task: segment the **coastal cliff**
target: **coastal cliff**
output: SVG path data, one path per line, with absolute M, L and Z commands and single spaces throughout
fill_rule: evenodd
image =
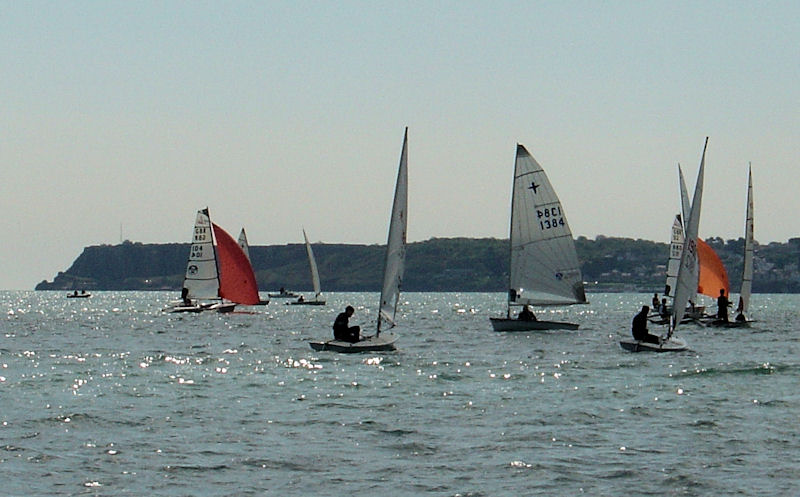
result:
M 52 282 L 43 281 L 36 285 L 36 290 L 181 290 L 190 244 L 144 244 L 127 241 L 117 245 L 88 246 L 66 271 L 58 273 Z M 508 239 L 436 238 L 409 244 L 403 289 L 407 291 L 506 291 L 508 275 Z M 581 236 L 575 241 L 588 291 L 663 291 L 668 244 L 643 240 L 599 236 L 593 240 Z M 323 291 L 379 291 L 385 246 L 316 243 L 314 247 Z M 263 290 L 274 290 L 281 287 L 301 291 L 311 290 L 311 280 L 305 248 L 302 244 L 250 246 L 250 253 L 259 288 Z M 795 238 L 786 243 L 773 243 L 757 246 L 754 283 L 754 291 L 772 293 L 800 293 L 800 239 Z M 732 291 L 738 292 L 743 240 L 706 239 L 721 258 L 728 271 Z

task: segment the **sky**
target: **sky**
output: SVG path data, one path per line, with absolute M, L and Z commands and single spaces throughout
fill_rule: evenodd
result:
M 68 268 L 86 245 L 117 244 L 122 239 L 145 243 L 189 242 L 197 209 L 209 207 L 212 220 L 235 236 L 244 225 L 251 245 L 301 243 L 303 227 L 313 242 L 383 244 L 385 240 L 404 127 L 409 127 L 409 241 L 437 237 L 508 237 L 511 179 L 516 143 L 523 143 L 547 173 L 560 198 L 574 236 L 607 235 L 668 242 L 673 217 L 679 210 L 677 164 L 682 165 L 692 191 L 705 137 L 709 136 L 700 235 L 729 239 L 743 236 L 748 162 L 753 168 L 756 238 L 761 244 L 800 236 L 800 163 L 800 1 L 709 1 L 444 1 L 116 1 L 0 2 L 0 176 L 3 237 L 0 246 L 0 289 L 28 289 Z

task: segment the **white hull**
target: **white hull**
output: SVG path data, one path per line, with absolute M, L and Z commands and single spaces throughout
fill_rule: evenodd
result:
M 634 340 L 632 339 L 620 341 L 620 346 L 624 349 L 631 352 L 675 352 L 684 351 L 688 349 L 686 341 L 677 337 L 672 337 L 661 344 L 657 344 Z
M 542 330 L 553 330 L 557 329 L 574 330 L 579 328 L 579 324 L 565 322 L 543 321 L 526 321 L 517 319 L 505 318 L 490 318 L 494 331 L 499 332 L 518 332 Z
M 318 341 L 309 342 L 309 346 L 316 351 L 330 351 L 344 353 L 353 353 L 383 351 L 389 351 L 396 350 L 394 345 L 397 340 L 397 336 L 391 333 L 385 333 L 375 337 L 375 336 L 353 343 L 337 340 L 330 340 L 322 342 Z

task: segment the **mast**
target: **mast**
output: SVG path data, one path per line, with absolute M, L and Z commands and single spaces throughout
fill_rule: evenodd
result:
M 521 144 L 517 143 L 515 155 L 514 171 L 512 178 L 512 191 L 510 212 L 509 235 L 509 259 L 507 294 L 507 318 L 511 318 L 511 309 L 512 291 L 512 264 L 513 244 L 512 235 L 513 237 L 514 210 L 516 190 L 516 181 L 518 173 L 519 156 L 524 149 Z

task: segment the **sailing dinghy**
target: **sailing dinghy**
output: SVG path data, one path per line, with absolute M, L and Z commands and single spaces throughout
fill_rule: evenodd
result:
M 385 262 L 376 331 L 375 335 L 363 339 L 356 343 L 352 343 L 339 340 L 317 341 L 310 342 L 311 348 L 317 351 L 325 350 L 348 353 L 395 350 L 396 334 L 382 332 L 384 327 L 391 328 L 395 326 L 395 318 L 405 266 L 408 192 L 407 161 L 407 129 L 406 127 L 402 148 L 390 220 Z
M 288 303 L 292 305 L 325 305 L 326 301 L 321 299 L 321 288 L 318 270 L 313 251 L 304 229 L 303 230 L 303 234 L 310 267 L 314 292 L 314 300 L 305 300 L 302 295 L 295 301 Z
M 207 208 L 197 212 L 192 242 L 185 275 L 181 299 L 166 308 L 167 312 L 201 312 L 207 310 L 222 312 L 231 312 L 237 304 L 255 305 L 259 300 L 253 272 L 249 261 L 237 243 L 230 235 L 217 225 L 211 222 Z M 216 238 L 217 245 L 213 244 Z
M 517 144 L 511 206 L 509 288 L 506 318 L 489 318 L 495 331 L 504 332 L 559 329 L 576 329 L 580 326 L 574 323 L 536 320 L 524 320 L 512 318 L 511 307 L 587 304 L 582 277 L 573 238 L 561 204 L 544 170 L 522 145 Z
M 747 315 L 752 288 L 754 249 L 754 232 L 753 199 L 752 172 L 750 167 L 748 174 L 748 179 L 747 198 L 743 263 L 741 281 L 740 295 L 737 308 L 735 311 L 736 316 L 733 321 L 724 323 L 724 327 L 749 327 L 749 323 L 753 321 L 747 319 Z
M 658 344 L 631 339 L 621 340 L 620 345 L 623 349 L 633 352 L 645 351 L 660 352 L 674 352 L 686 350 L 688 346 L 685 340 L 673 335 L 675 329 L 681 322 L 686 312 L 686 306 L 690 298 L 697 290 L 697 283 L 699 275 L 698 252 L 697 244 L 702 200 L 705 160 L 708 138 L 706 137 L 694 193 L 686 226 L 686 230 L 676 282 L 674 298 L 668 331 Z

